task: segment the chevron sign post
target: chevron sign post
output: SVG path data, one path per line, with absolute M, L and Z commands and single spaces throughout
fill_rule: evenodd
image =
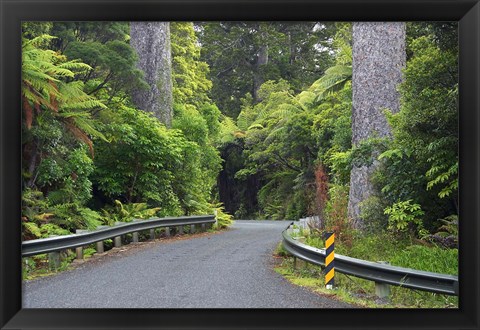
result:
M 334 271 L 335 273 L 334 264 L 334 236 L 335 236 L 333 232 L 326 232 L 324 235 L 326 251 L 325 266 L 325 279 L 326 289 L 333 289 L 334 283 Z

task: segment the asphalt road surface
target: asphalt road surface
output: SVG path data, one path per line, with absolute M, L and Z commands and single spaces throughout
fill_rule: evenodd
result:
M 320 295 L 298 286 L 293 285 L 273 270 L 274 260 L 272 253 L 281 239 L 281 232 L 289 223 L 282 221 L 243 221 L 236 221 L 230 230 L 216 234 L 204 234 L 190 239 L 158 241 L 131 248 L 127 247 L 124 252 L 108 254 L 95 260 L 89 260 L 73 270 L 60 273 L 56 275 L 31 281 L 25 281 L 23 287 L 23 308 L 30 308 L 348 308 L 352 306 Z

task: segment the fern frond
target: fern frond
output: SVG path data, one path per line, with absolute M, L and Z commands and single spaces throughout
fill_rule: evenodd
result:
M 333 93 L 337 92 L 342 89 L 349 80 L 351 80 L 352 74 L 352 66 L 346 65 L 336 65 L 326 70 L 324 75 L 319 79 L 313 83 L 309 89 L 318 95 L 316 99 L 317 102 L 329 95 Z
M 252 125 L 248 127 L 248 130 L 258 129 L 262 129 L 266 128 L 262 125 L 257 123 L 258 124 L 252 124 Z

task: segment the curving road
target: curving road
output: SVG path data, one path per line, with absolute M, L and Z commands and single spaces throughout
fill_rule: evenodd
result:
M 23 308 L 30 308 L 346 308 L 352 306 L 324 297 L 292 284 L 274 271 L 272 253 L 281 238 L 281 232 L 289 223 L 282 221 L 243 221 L 236 221 L 230 230 L 218 234 L 206 235 L 184 240 L 173 240 L 157 242 L 135 247 L 128 252 L 101 257 L 84 263 L 75 269 L 51 277 L 23 282 Z

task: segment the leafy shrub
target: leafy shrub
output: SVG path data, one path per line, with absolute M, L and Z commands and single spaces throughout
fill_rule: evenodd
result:
M 384 213 L 388 215 L 388 229 L 399 232 L 405 232 L 410 229 L 411 230 L 415 230 L 417 231 L 423 228 L 423 224 L 420 218 L 424 213 L 421 209 L 420 205 L 412 202 L 412 200 L 408 200 L 395 203 L 390 207 L 385 208 Z
M 22 234 L 25 240 L 37 238 L 42 238 L 54 235 L 64 235 L 75 232 L 76 229 L 94 229 L 103 223 L 103 219 L 100 214 L 86 207 L 82 206 L 76 203 L 52 204 L 48 198 L 44 198 L 43 192 L 32 189 L 24 189 L 22 196 L 22 225 L 23 229 Z
M 160 207 L 169 215 L 181 214 L 180 203 L 173 190 L 172 183 L 175 178 L 175 174 L 182 166 L 183 152 L 188 143 L 177 130 L 168 130 L 155 118 L 150 114 L 135 109 L 124 107 L 117 108 L 115 112 L 103 112 L 104 120 L 109 123 L 105 126 L 105 134 L 111 142 L 98 141 L 96 145 L 95 169 L 93 180 L 102 194 L 112 201 L 116 199 L 129 203 L 142 202 L 148 202 Z
M 225 228 L 232 224 L 233 222 L 233 216 L 225 212 L 225 210 L 222 204 L 218 202 L 218 204 L 213 205 L 214 209 L 216 212 L 216 217 L 218 225 L 218 228 Z
M 75 203 L 67 203 L 65 204 L 54 205 L 52 208 L 52 212 L 54 215 L 51 220 L 54 223 L 66 228 L 72 232 L 75 232 L 76 229 L 88 229 L 92 230 L 103 224 L 104 219 L 99 213 L 86 207 L 81 206 Z
M 139 219 L 147 219 L 155 216 L 160 209 L 159 207 L 153 208 L 148 208 L 148 205 L 145 203 L 137 203 L 123 204 L 118 200 L 114 200 L 115 205 L 102 209 L 103 216 L 105 220 L 108 225 L 112 225 L 116 222 L 131 222 L 134 218 Z

